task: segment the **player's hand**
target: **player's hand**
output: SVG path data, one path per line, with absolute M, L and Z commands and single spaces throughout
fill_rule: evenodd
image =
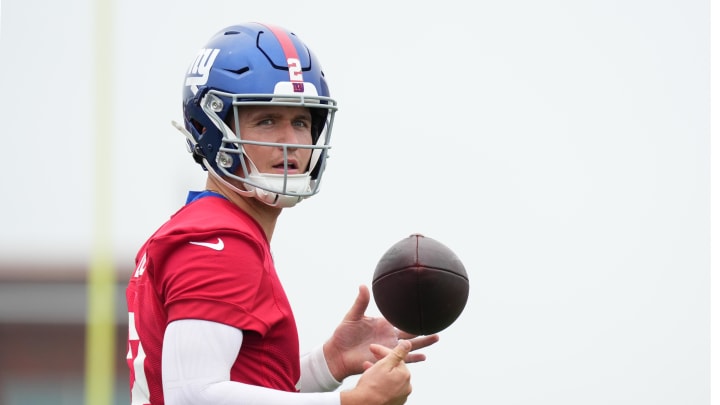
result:
M 407 340 L 412 347 L 402 360 L 406 363 L 412 363 L 426 360 L 426 355 L 414 351 L 431 345 L 437 342 L 440 337 L 436 334 L 425 336 L 416 336 L 398 330 L 382 317 L 369 317 L 364 315 L 370 300 L 370 294 L 367 286 L 361 285 L 355 302 L 331 337 L 324 345 L 324 352 L 331 372 L 337 380 L 341 381 L 348 376 L 362 373 L 365 369 L 365 362 L 374 363 L 377 359 L 375 354 L 371 349 L 371 344 L 383 345 L 387 348 L 394 348 L 398 343 L 399 339 Z
M 404 404 L 412 391 L 410 372 L 403 359 L 407 357 L 412 346 L 408 340 L 400 340 L 393 350 L 381 345 L 371 345 L 370 349 L 379 361 L 375 363 L 365 362 L 366 370 L 362 375 L 353 389 L 341 393 L 341 405 L 397 405 Z

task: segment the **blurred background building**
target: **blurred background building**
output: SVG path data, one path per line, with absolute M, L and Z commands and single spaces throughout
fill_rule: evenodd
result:
M 0 405 L 76 405 L 85 403 L 85 357 L 87 298 L 86 284 L 87 264 L 34 265 L 7 263 L 0 261 Z M 127 314 L 123 291 L 132 268 L 117 268 L 117 286 L 115 292 L 115 372 L 114 404 L 129 404 L 128 371 L 125 359 L 127 330 Z

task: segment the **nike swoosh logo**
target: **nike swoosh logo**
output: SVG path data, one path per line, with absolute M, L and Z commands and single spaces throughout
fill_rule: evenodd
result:
M 214 250 L 219 251 L 223 250 L 224 246 L 222 239 L 218 238 L 218 240 L 216 243 L 202 242 L 192 242 L 194 241 L 188 242 L 191 244 L 206 247 Z

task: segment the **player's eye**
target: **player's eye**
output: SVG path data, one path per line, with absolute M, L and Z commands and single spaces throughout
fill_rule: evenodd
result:
M 298 127 L 302 127 L 309 128 L 311 124 L 311 123 L 309 119 L 297 119 L 293 121 L 293 125 Z

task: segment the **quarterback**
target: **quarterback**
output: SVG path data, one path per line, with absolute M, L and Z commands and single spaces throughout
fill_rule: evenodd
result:
M 183 133 L 194 160 L 207 172 L 206 189 L 190 192 L 184 205 L 152 234 L 138 251 L 135 268 L 126 291 L 129 319 L 127 363 L 130 371 L 131 403 L 135 405 L 219 404 L 285 404 L 372 405 L 404 403 L 412 389 L 407 364 L 426 360 L 417 350 L 438 342 L 438 335 L 414 336 L 395 329 L 387 320 L 364 315 L 371 296 L 367 287 L 362 286 L 344 318 L 327 340 L 308 352 L 300 354 L 298 332 L 292 309 L 276 271 L 270 247 L 276 223 L 281 211 L 317 194 L 326 166 L 337 103 L 331 97 L 321 65 L 309 48 L 292 32 L 280 27 L 257 23 L 246 23 L 224 28 L 215 34 L 191 61 L 183 81 L 183 123 L 174 125 Z M 338 390 L 343 380 L 350 375 L 361 375 L 352 389 Z

